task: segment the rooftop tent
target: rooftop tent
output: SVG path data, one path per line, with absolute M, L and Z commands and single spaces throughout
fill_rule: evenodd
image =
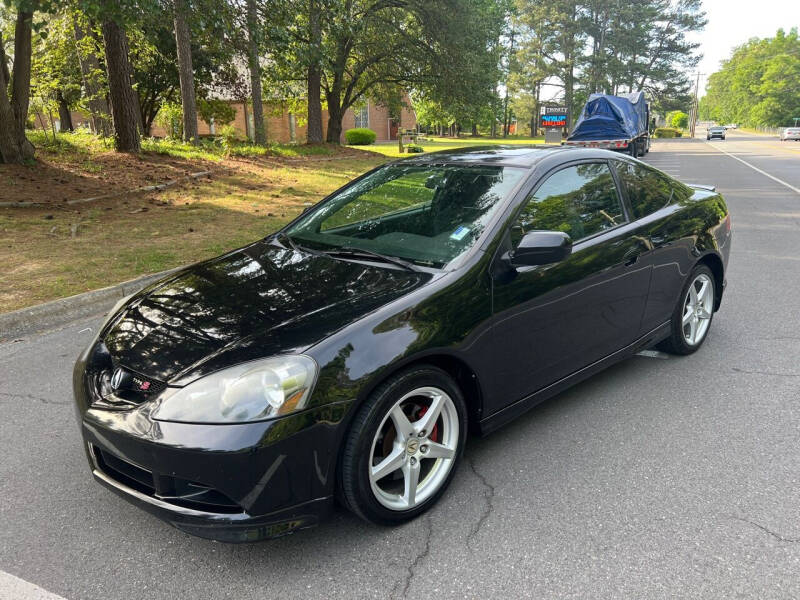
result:
M 644 93 L 640 91 L 634 93 L 617 96 L 601 94 L 591 94 L 578 119 L 568 139 L 593 139 L 600 140 L 623 139 L 632 139 L 645 132 L 648 128 L 647 117 L 647 107 Z

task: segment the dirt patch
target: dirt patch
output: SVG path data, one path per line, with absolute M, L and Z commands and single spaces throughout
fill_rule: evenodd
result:
M 387 159 L 374 153 L 346 150 L 338 161 L 317 157 L 301 160 L 286 158 L 231 159 L 211 164 L 215 171 L 213 177 L 181 182 L 163 191 L 129 194 L 87 203 L 70 205 L 59 199 L 43 206 L 0 207 L 0 313 L 117 283 L 143 274 L 152 273 L 211 257 L 265 236 L 335 189 Z M 127 173 L 117 173 L 116 184 L 103 180 L 102 191 L 105 195 L 127 185 L 152 185 L 158 181 L 137 179 L 132 170 L 148 163 L 133 162 L 135 157 L 111 155 L 124 161 Z M 183 175 L 179 168 L 197 169 L 197 162 L 186 168 L 186 162 L 165 161 L 157 172 L 175 177 Z M 67 184 L 50 182 L 50 191 Z M 83 174 L 92 181 L 94 174 Z M 28 178 L 25 184 L 37 185 Z M 0 177 L 12 169 L 3 169 Z M 23 167 L 23 175 L 30 173 Z
M 31 202 L 59 205 L 71 200 L 93 197 L 130 189 L 177 180 L 195 172 L 218 169 L 221 164 L 213 161 L 183 159 L 154 153 L 128 154 L 119 154 L 112 152 L 90 155 L 79 154 L 67 157 L 40 152 L 39 159 L 31 166 L 11 165 L 0 165 L 0 202 Z

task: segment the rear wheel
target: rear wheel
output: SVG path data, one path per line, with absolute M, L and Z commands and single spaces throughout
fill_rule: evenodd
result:
M 709 331 L 713 317 L 715 298 L 715 286 L 713 273 L 706 265 L 698 265 L 691 273 L 681 293 L 680 300 L 673 313 L 671 320 L 671 335 L 658 346 L 663 350 L 674 354 L 685 355 L 693 353 L 702 345 Z
M 467 429 L 466 406 L 458 386 L 443 370 L 429 366 L 419 366 L 393 377 L 376 389 L 356 415 L 346 440 L 342 460 L 340 488 L 346 504 L 355 514 L 368 521 L 380 524 L 396 524 L 412 519 L 431 507 L 445 491 L 453 476 L 464 447 Z

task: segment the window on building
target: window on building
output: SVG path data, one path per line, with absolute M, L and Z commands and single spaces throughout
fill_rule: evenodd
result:
M 355 118 L 355 128 L 369 128 L 369 105 L 367 102 L 365 105 L 359 108 L 354 108 Z

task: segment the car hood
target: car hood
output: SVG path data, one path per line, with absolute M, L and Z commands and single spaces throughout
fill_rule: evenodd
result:
M 154 285 L 135 297 L 113 318 L 102 337 L 115 363 L 147 377 L 162 381 L 184 383 L 202 375 L 238 363 L 273 355 L 300 351 L 385 304 L 419 287 L 431 279 L 431 273 L 405 271 L 387 267 L 369 265 L 286 249 L 262 241 L 217 258 L 194 265 Z

